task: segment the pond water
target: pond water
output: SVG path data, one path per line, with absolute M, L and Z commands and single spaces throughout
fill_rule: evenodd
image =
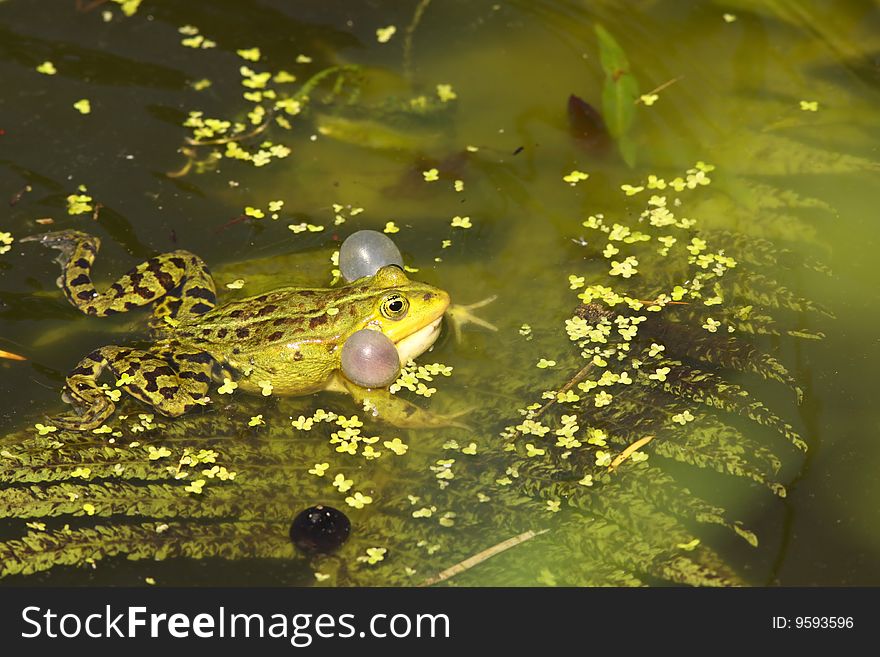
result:
M 443 582 L 477 585 L 728 583 L 799 585 L 880 585 L 880 454 L 874 378 L 880 355 L 876 251 L 880 227 L 880 4 L 874 1 L 582 2 L 569 1 L 316 3 L 257 0 L 98 2 L 0 1 L 0 194 L 10 204 L 0 229 L 15 239 L 0 257 L 0 349 L 26 360 L 0 359 L 2 464 L 0 550 L 8 583 L 420 584 L 445 572 Z M 221 301 L 287 285 L 328 286 L 333 279 L 331 256 L 348 233 L 365 228 L 390 232 L 415 278 L 447 290 L 458 305 L 498 297 L 476 312 L 498 329 L 467 325 L 458 341 L 449 328 L 419 363 L 443 363 L 454 373 L 421 382 L 439 390 L 431 398 L 409 394 L 415 404 L 444 412 L 466 410 L 469 428 L 402 430 L 367 419 L 354 453 L 340 452 L 333 422 L 296 429 L 290 422 L 323 408 L 348 417 L 361 411 L 348 397 L 326 393 L 298 399 L 211 393 L 215 409 L 190 418 L 138 420 L 149 408 L 125 402 L 107 434 L 39 436 L 34 425 L 61 411 L 64 376 L 85 353 L 105 344 L 149 344 L 144 310 L 103 320 L 80 316 L 54 287 L 58 269 L 49 252 L 20 238 L 66 227 L 93 233 L 103 241 L 94 276 L 108 283 L 145 258 L 178 248 L 198 253 L 215 273 Z M 634 299 L 679 302 L 609 307 L 610 317 L 647 317 L 637 328 L 642 347 L 581 355 L 631 338 L 574 344 L 565 330 L 592 286 L 605 286 Z M 285 530 L 299 511 L 319 502 L 346 511 L 353 536 L 335 556 L 308 557 L 292 549 Z M 515 536 L 524 541 L 452 576 L 446 570 Z M 790 386 L 757 375 L 775 368 L 757 352 L 776 358 L 804 394 L 799 404 Z M 767 413 L 739 406 L 732 385 L 746 388 Z M 530 404 L 550 433 L 521 424 Z M 238 472 L 235 481 L 198 473 L 216 465 Z M 216 454 L 200 464 L 185 460 L 200 448 Z M 606 371 L 615 380 L 578 388 Z M 673 211 L 679 223 L 663 223 L 660 207 Z

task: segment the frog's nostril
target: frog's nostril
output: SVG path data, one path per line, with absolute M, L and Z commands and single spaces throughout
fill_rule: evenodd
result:
M 434 298 L 434 294 L 429 292 L 425 292 L 423 296 L 423 300 L 427 302 Z

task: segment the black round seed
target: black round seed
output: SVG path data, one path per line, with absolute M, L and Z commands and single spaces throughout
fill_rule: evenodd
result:
M 303 552 L 312 553 L 327 553 L 335 551 L 346 541 L 350 533 L 351 523 L 344 513 L 332 507 L 319 505 L 301 511 L 293 521 L 290 530 L 290 538 L 294 545 Z

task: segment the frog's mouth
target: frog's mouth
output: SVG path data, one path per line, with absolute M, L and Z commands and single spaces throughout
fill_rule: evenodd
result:
M 440 332 L 443 317 L 442 313 L 439 317 L 418 330 L 395 343 L 401 363 L 405 363 L 412 359 L 414 359 L 423 353 L 434 344 Z

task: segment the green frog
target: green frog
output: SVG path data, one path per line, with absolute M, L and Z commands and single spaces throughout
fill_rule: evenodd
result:
M 382 389 L 365 389 L 348 380 L 340 370 L 341 347 L 352 333 L 365 327 L 381 331 L 394 343 L 403 363 L 429 349 L 439 335 L 441 321 L 451 303 L 448 292 L 411 279 L 396 265 L 384 266 L 376 274 L 337 288 L 306 288 L 288 287 L 218 305 L 214 282 L 203 259 L 184 249 L 158 255 L 132 269 L 101 293 L 96 290 L 89 273 L 100 246 L 99 238 L 79 231 L 67 230 L 24 238 L 58 250 L 62 272 L 57 282 L 69 301 L 87 315 L 102 317 L 154 304 L 150 325 L 153 343 L 145 349 L 111 345 L 92 351 L 67 376 L 63 397 L 76 411 L 51 420 L 62 429 L 85 430 L 99 427 L 114 413 L 115 405 L 98 381 L 105 369 L 112 373 L 119 388 L 164 415 L 175 417 L 211 403 L 208 390 L 219 381 L 252 393 L 270 388 L 275 395 L 303 395 L 323 390 L 346 392 L 383 420 L 403 428 L 455 425 L 454 416 L 443 416 L 429 412 Z

